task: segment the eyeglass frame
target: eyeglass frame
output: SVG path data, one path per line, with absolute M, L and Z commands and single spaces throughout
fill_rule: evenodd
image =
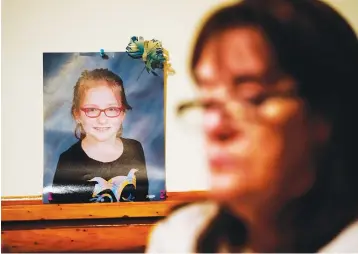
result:
M 109 107 L 104 109 L 94 108 L 95 107 L 82 108 L 81 106 L 80 110 L 85 113 L 86 116 L 90 118 L 98 118 L 102 113 L 102 112 L 104 113 L 106 117 L 113 118 L 114 118 L 118 117 L 121 113 L 125 111 L 125 108 L 123 107 Z M 106 110 L 110 109 L 112 108 L 119 109 L 119 113 L 115 116 L 109 116 L 107 115 Z M 86 110 L 89 109 L 94 109 L 99 111 L 99 112 L 97 116 L 90 116 L 86 113 L 88 113 Z
M 299 98 L 299 92 L 295 89 L 291 89 L 287 91 L 272 91 L 263 95 L 262 97 L 255 98 L 255 100 L 233 100 L 234 104 L 243 103 L 242 107 L 244 107 L 252 109 L 259 106 L 263 103 L 268 99 L 275 98 Z M 179 117 L 189 110 L 196 108 L 200 108 L 206 110 L 213 106 L 217 108 L 228 110 L 228 106 L 233 103 L 224 102 L 216 103 L 218 102 L 210 103 L 205 102 L 200 99 L 201 98 L 197 98 L 192 100 L 184 102 L 178 105 L 176 112 Z

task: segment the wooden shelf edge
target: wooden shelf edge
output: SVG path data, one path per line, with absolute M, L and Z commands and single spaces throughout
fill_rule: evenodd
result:
M 205 199 L 207 192 L 203 191 L 191 191 L 189 192 L 171 192 L 167 193 L 167 199 L 162 201 L 142 202 L 118 203 L 108 203 L 64 204 L 43 204 L 41 197 L 35 197 L 27 196 L 23 198 L 21 197 L 14 198 L 2 197 L 2 221 L 7 222 L 15 221 L 58 220 L 84 219 L 125 218 L 148 217 L 159 217 L 164 216 L 169 212 L 172 207 L 181 203 L 190 202 Z

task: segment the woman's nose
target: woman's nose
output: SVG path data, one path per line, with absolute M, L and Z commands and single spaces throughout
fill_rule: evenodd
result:
M 204 131 L 206 135 L 209 140 L 217 142 L 221 142 L 230 140 L 235 137 L 238 133 L 238 129 L 236 124 L 227 113 L 221 110 L 213 110 L 215 111 L 208 112 L 204 114 Z
M 203 117 L 204 123 L 204 131 L 209 134 L 210 133 L 215 131 L 221 127 L 223 119 L 222 115 L 216 110 L 217 111 L 212 111 L 204 113 L 204 119 Z

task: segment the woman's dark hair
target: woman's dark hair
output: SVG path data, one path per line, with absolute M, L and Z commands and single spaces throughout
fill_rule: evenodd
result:
M 289 234 L 292 236 L 289 246 L 277 251 L 292 252 L 315 252 L 335 237 L 344 227 L 357 218 L 358 196 L 358 178 L 357 159 L 354 151 L 357 143 L 356 131 L 358 127 L 354 118 L 356 105 L 354 91 L 358 85 L 358 42 L 356 34 L 344 18 L 329 6 L 317 0 L 245 0 L 239 3 L 220 9 L 207 20 L 198 35 L 194 48 L 190 69 L 194 70 L 205 46 L 209 39 L 227 29 L 242 27 L 252 27 L 258 29 L 267 41 L 282 71 L 295 79 L 299 85 L 299 94 L 307 103 L 310 109 L 324 117 L 332 126 L 330 140 L 318 164 L 316 181 L 310 191 L 305 195 L 291 202 L 282 212 L 282 218 L 291 214 Z M 221 226 L 232 220 L 232 216 L 224 209 L 201 236 L 197 247 L 199 252 L 213 252 L 217 250 L 219 236 L 230 240 L 234 234 L 242 235 L 238 243 L 242 243 L 245 238 L 245 229 L 241 226 L 232 227 L 236 230 Z

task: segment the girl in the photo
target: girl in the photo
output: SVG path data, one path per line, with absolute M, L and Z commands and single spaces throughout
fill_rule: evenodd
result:
M 107 69 L 94 69 L 93 71 L 83 71 L 74 88 L 73 100 L 71 112 L 73 118 L 76 122 L 75 136 L 80 140 L 60 155 L 53 181 L 52 192 L 49 198 L 49 203 L 76 203 L 99 202 L 142 201 L 146 201 L 148 193 L 148 180 L 144 152 L 141 143 L 135 140 L 121 137 L 123 129 L 122 125 L 127 111 L 133 109 L 127 102 L 122 80 L 119 76 Z

